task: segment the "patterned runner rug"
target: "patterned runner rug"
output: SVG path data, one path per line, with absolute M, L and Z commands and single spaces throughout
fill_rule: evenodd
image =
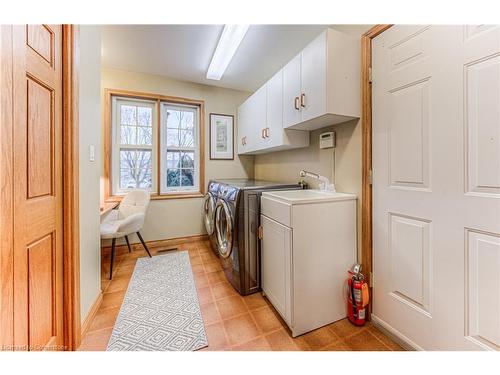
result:
M 107 348 L 108 351 L 193 351 L 207 346 L 207 339 L 187 250 L 151 257 L 139 258 L 137 262 Z

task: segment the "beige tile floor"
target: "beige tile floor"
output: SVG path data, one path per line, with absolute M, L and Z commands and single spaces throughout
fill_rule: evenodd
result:
M 218 259 L 211 250 L 208 241 L 198 241 L 181 244 L 178 248 L 188 251 L 194 275 L 209 345 L 205 350 L 246 350 L 329 351 L 381 351 L 404 350 L 371 324 L 360 328 L 352 325 L 345 319 L 292 339 L 289 329 L 267 300 L 258 293 L 243 297 L 236 292 L 226 279 Z M 102 279 L 103 301 L 82 341 L 79 350 L 92 351 L 105 350 L 135 265 L 136 259 L 145 256 L 144 250 L 135 244 L 131 254 L 125 252 L 117 257 L 112 281 L 108 281 L 109 265 L 109 256 L 104 257 L 102 263 Z M 152 254 L 156 253 L 157 249 L 151 248 Z

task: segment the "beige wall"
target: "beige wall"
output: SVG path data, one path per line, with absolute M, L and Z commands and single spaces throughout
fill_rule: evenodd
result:
M 254 173 L 253 156 L 241 156 L 235 155 L 234 161 L 213 161 L 209 159 L 209 113 L 216 113 L 235 115 L 235 139 L 238 139 L 236 114 L 237 108 L 250 94 L 250 93 L 187 82 L 177 80 L 167 77 L 113 69 L 102 68 L 102 88 L 130 90 L 158 94 L 184 97 L 205 100 L 205 186 L 211 178 L 252 178 Z M 154 240 L 196 235 L 205 233 L 202 218 L 202 198 L 190 199 L 156 200 L 151 203 L 144 227 L 141 233 L 146 240 Z
M 81 315 L 82 323 L 101 290 L 100 269 L 100 246 L 99 211 L 100 191 L 99 180 L 101 173 L 101 126 L 100 75 L 101 31 L 99 26 L 80 26 L 80 59 L 79 64 L 80 68 L 79 95 L 79 151 L 80 207 L 79 211 L 80 217 L 80 273 Z M 89 157 L 89 145 L 95 145 L 95 162 L 90 162 Z

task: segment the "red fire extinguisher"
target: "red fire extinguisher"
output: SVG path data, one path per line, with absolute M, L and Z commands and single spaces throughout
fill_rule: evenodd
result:
M 356 264 L 348 271 L 349 277 L 347 281 L 347 306 L 348 318 L 350 322 L 357 326 L 363 326 L 366 321 L 366 307 L 369 301 L 368 285 L 364 280 L 364 276 L 361 272 L 361 264 Z

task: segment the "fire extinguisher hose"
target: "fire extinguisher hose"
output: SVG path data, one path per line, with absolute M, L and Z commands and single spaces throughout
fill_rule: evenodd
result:
M 358 316 L 356 303 L 355 298 L 354 288 L 355 276 L 352 276 L 351 280 L 351 284 L 350 289 L 352 301 L 353 313 L 354 318 L 357 319 Z

